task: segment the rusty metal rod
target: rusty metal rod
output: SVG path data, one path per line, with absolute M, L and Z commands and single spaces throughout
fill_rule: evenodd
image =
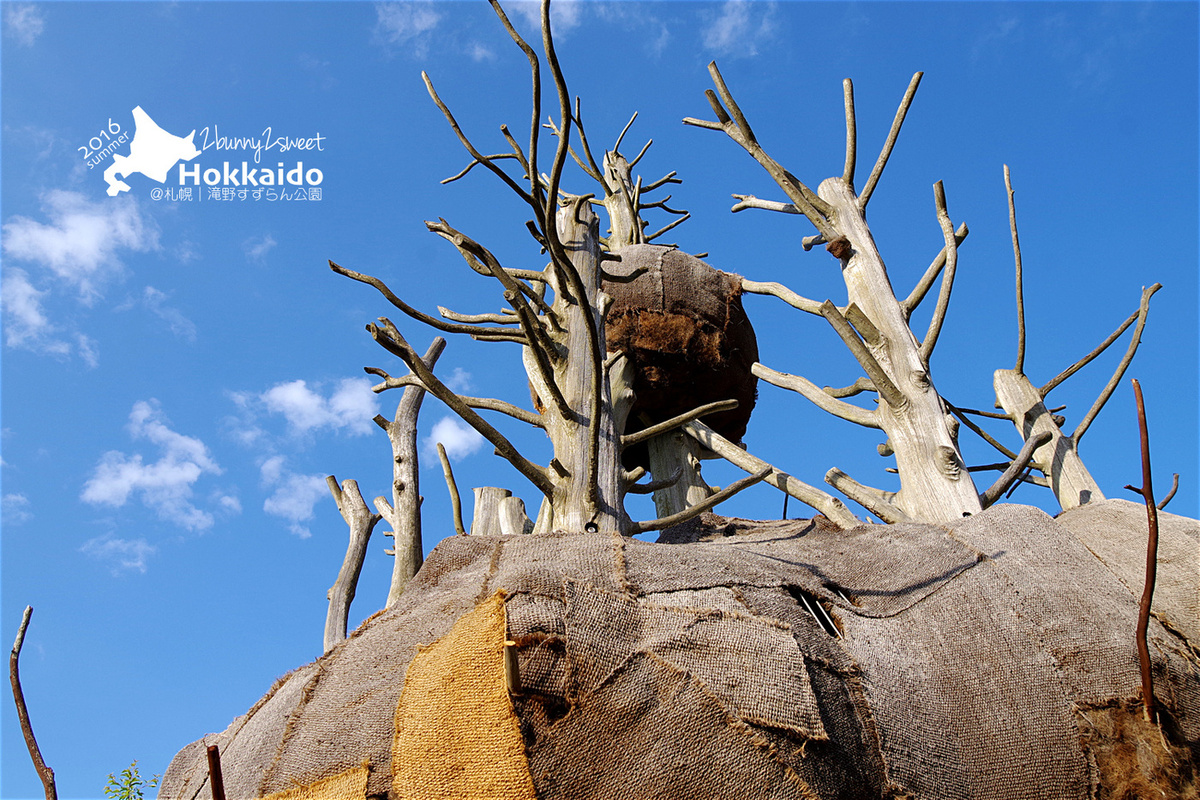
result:
M 1139 606 L 1139 614 L 1135 634 L 1141 673 L 1144 717 L 1151 723 L 1157 723 L 1157 712 L 1153 690 L 1153 676 L 1147 641 L 1147 633 L 1153 594 L 1156 580 L 1158 538 L 1157 509 L 1153 497 L 1148 432 L 1143 397 L 1139 382 L 1134 378 L 1132 382 L 1136 399 L 1142 456 L 1142 485 L 1141 489 L 1128 485 L 1124 487 L 1143 496 L 1147 510 L 1149 536 L 1147 552 L 1144 589 Z
M 213 800 L 226 800 L 225 792 L 223 782 L 219 749 L 217 745 L 209 745 L 207 748 L 207 756 L 208 760 Z

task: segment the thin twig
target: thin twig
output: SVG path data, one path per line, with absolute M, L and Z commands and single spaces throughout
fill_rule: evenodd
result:
M 928 366 L 945 320 L 956 272 L 957 260 L 957 248 L 953 226 L 948 213 L 943 184 L 939 180 L 934 187 L 938 222 L 942 230 L 945 243 L 946 263 L 940 286 L 938 300 L 933 313 L 927 333 L 920 346 L 920 354 L 926 366 Z
M 57 800 L 54 771 L 45 763 L 33 732 L 19 677 L 19 657 L 23 642 L 33 611 L 32 606 L 27 606 L 24 611 L 22 620 L 10 656 L 10 681 L 21 729 L 34 766 L 43 784 L 46 800 Z
M 461 499 L 449 460 L 442 442 L 436 442 L 436 448 L 450 495 L 453 524 L 458 535 L 465 535 L 466 531 L 463 523 Z
M 968 418 L 963 410 L 955 407 L 943 398 L 943 401 L 950 412 L 972 431 L 982 438 L 1009 459 L 1015 461 L 1017 454 L 1003 445 Z M 1006 416 L 998 418 L 1012 419 Z
M 674 514 L 665 517 L 643 522 L 633 523 L 626 535 L 633 535 L 655 530 L 659 530 L 679 524 L 695 517 L 745 489 L 763 480 L 770 475 L 774 469 L 768 468 L 733 483 L 698 503 Z
M 842 398 L 855 396 L 863 392 L 875 392 L 876 390 L 869 378 L 864 377 L 860 377 L 852 384 L 846 387 L 837 388 L 829 386 L 823 387 L 822 391 L 834 398 Z
M 1019 453 L 993 485 L 980 495 L 980 504 L 982 508 L 986 508 L 995 503 L 1011 484 L 1017 481 L 1031 460 L 1035 450 L 1043 445 L 1052 438 L 1052 434 L 1048 432 L 1043 432 L 1035 435 L 1025 441 Z
M 913 100 L 923 73 L 918 71 L 912 78 L 895 116 L 886 141 L 858 200 L 860 208 L 865 209 L 886 165 L 896 141 L 908 110 Z
M 738 401 L 732 399 L 708 403 L 660 423 L 655 424 L 636 432 L 621 436 L 621 445 L 626 448 L 648 440 L 656 436 L 682 426 L 691 421 L 710 414 L 735 409 L 738 405 Z
M 821 303 L 799 295 L 790 289 L 777 282 L 759 282 L 743 278 L 741 282 L 741 288 L 743 292 L 773 296 L 800 310 L 816 315 L 821 315 Z
M 520 35 L 510 21 L 497 0 L 488 0 L 506 31 L 526 56 L 530 66 L 532 87 L 531 92 L 531 117 L 528 153 L 528 177 L 531 183 L 531 190 L 529 194 L 518 192 L 531 206 L 539 219 L 546 219 L 546 205 L 553 205 L 553 194 L 549 202 L 543 197 L 538 168 L 538 148 L 540 128 L 541 102 L 540 62 L 534 50 Z
M 1148 431 L 1142 391 L 1138 381 L 1134 378 L 1132 382 L 1136 400 L 1142 459 L 1142 485 L 1141 489 L 1128 485 L 1124 487 L 1143 496 L 1146 505 L 1149 533 L 1146 562 L 1144 590 L 1139 605 L 1139 614 L 1135 633 L 1141 673 L 1144 717 L 1152 724 L 1157 723 L 1157 713 L 1153 687 L 1153 678 L 1151 662 L 1147 641 L 1147 634 L 1157 570 L 1158 527 L 1157 510 L 1153 495 Z
M 1179 473 L 1174 473 L 1173 478 L 1172 487 L 1165 497 L 1156 505 L 1159 510 L 1163 510 L 1169 502 L 1175 495 L 1179 486 Z
M 373 286 L 394 306 L 409 316 L 439 330 L 452 333 L 499 335 L 512 334 L 509 328 L 481 328 L 470 325 L 449 323 L 420 311 L 410 306 L 393 293 L 387 285 L 380 279 L 345 268 L 329 260 L 329 266 L 335 272 L 356 281 Z
M 1024 374 L 1023 369 L 1025 356 L 1026 336 L 1023 289 L 1023 280 L 1022 259 L 1017 227 L 1014 196 L 1011 182 L 1009 166 L 1005 164 L 1003 170 L 1008 202 L 1010 226 L 1015 262 L 1016 294 L 1016 301 L 1018 336 L 1018 346 L 1016 364 L 1013 370 L 1019 374 Z
M 666 478 L 649 482 L 645 484 L 639 484 L 635 482 L 629 483 L 626 487 L 626 492 L 633 494 L 650 494 L 675 485 L 680 480 L 683 475 L 683 465 L 678 465 L 671 475 Z
M 1140 344 L 1142 334 L 1148 317 L 1150 297 L 1162 286 L 1157 283 L 1143 290 L 1137 323 L 1126 351 L 1109 382 L 1089 410 L 1072 435 L 1077 447 L 1084 434 L 1117 387 L 1126 370 L 1133 359 Z

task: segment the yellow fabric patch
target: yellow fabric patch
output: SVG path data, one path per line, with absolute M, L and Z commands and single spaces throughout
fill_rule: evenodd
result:
M 316 781 L 311 784 L 270 794 L 261 800 L 365 800 L 369 769 L 365 765 Z
M 504 668 L 504 643 L 506 639 L 505 603 L 499 592 L 459 619 L 445 636 L 419 652 L 409 665 L 395 717 L 392 796 L 398 800 L 536 800 L 521 732 L 507 689 Z

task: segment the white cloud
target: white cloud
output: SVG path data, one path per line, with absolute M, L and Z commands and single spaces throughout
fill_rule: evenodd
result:
M 76 338 L 79 354 L 89 368 L 96 368 L 99 363 L 99 354 L 94 340 L 84 334 L 76 334 Z
M 725 56 L 754 56 L 758 54 L 758 46 L 774 36 L 774 4 L 755 2 L 748 0 L 726 0 L 719 14 L 703 32 L 703 44 L 708 49 Z
M 341 380 L 332 394 L 326 398 L 309 388 L 304 379 L 278 384 L 262 394 L 260 398 L 269 412 L 283 414 L 294 431 L 301 434 L 327 427 L 359 435 L 370 433 L 371 421 L 379 412 L 378 398 L 371 390 L 371 382 L 363 377 Z
M 147 570 L 147 558 L 157 550 L 143 538 L 132 540 L 116 538 L 109 534 L 105 534 L 87 541 L 80 547 L 80 551 L 96 559 L 113 563 L 113 574 L 119 574 L 124 571 L 137 571 L 144 574 Z
M 183 315 L 178 309 L 165 305 L 168 295 L 152 286 L 146 286 L 143 292 L 142 303 L 149 311 L 167 323 L 168 327 L 173 334 L 182 339 L 189 342 L 195 342 L 197 328 L 194 323 Z
M 140 453 L 131 456 L 118 451 L 109 451 L 102 456 L 92 476 L 85 485 L 81 498 L 91 504 L 121 507 L 134 495 L 139 496 L 144 505 L 157 513 L 159 517 L 193 531 L 205 530 L 213 525 L 213 516 L 191 504 L 193 486 L 204 473 L 220 474 L 222 470 L 212 458 L 206 446 L 198 439 L 175 432 L 168 427 L 156 400 L 136 402 L 130 415 L 129 432 L 135 440 L 144 438 L 164 451 L 157 461 L 147 464 Z
M 445 416 L 435 424 L 426 440 L 426 446 L 427 452 L 436 453 L 436 444 L 441 443 L 450 457 L 460 458 L 468 456 L 478 451 L 486 441 L 479 433 L 455 417 Z
M 274 456 L 261 463 L 260 469 L 264 484 L 275 491 L 264 503 L 263 509 L 267 513 L 284 518 L 289 522 L 289 530 L 301 538 L 309 538 L 312 534 L 304 523 L 314 518 L 314 506 L 321 498 L 330 495 L 325 478 L 320 475 L 304 475 L 292 472 L 286 468 L 284 456 Z
M 478 42 L 473 42 L 468 48 L 468 54 L 475 62 L 494 61 L 496 57 L 495 53 L 488 47 Z
M 17 493 L 9 493 L 0 498 L 0 520 L 5 526 L 20 524 L 32 519 L 33 515 L 29 508 L 31 504 L 25 495 Z
M 375 30 L 376 36 L 386 44 L 405 48 L 410 55 L 419 58 L 424 57 L 429 49 L 432 30 L 436 28 L 441 18 L 433 2 L 419 2 L 415 0 L 401 0 L 397 2 L 382 2 L 376 3 L 377 22 Z
M 4 271 L 2 284 L 0 284 L 0 301 L 3 305 L 4 315 L 4 330 L 6 342 L 9 346 L 41 351 L 47 350 L 60 353 L 68 351 L 70 346 L 63 342 L 52 342 L 49 335 L 51 330 L 50 322 L 43 312 L 41 299 L 48 293 L 34 288 L 27 272 L 19 268 L 9 268 Z
M 31 47 L 44 30 L 44 18 L 35 4 L 10 3 L 5 5 L 3 20 L 6 34 L 14 38 L 23 46 Z
M 584 3 L 580 0 L 561 0 L 551 3 L 551 21 L 552 31 L 555 36 L 561 36 L 570 32 L 581 24 Z M 540 32 L 541 28 L 541 4 L 537 2 L 515 2 L 510 5 L 513 10 L 523 16 L 528 26 L 533 29 Z
M 277 241 L 269 233 L 259 237 L 253 237 L 247 240 L 243 244 L 243 250 L 248 260 L 255 263 L 263 263 L 265 259 L 266 254 L 277 245 Z
M 99 297 L 104 284 L 124 271 L 124 266 L 118 257 L 121 250 L 144 252 L 158 249 L 158 231 L 152 220 L 143 217 L 136 200 L 127 197 L 92 203 L 80 192 L 53 189 L 42 196 L 42 208 L 51 221 L 47 225 L 23 216 L 14 216 L 3 224 L 3 250 L 8 258 L 38 264 L 48 269 L 64 283 L 76 289 L 86 303 L 91 304 Z
M 456 367 L 446 376 L 440 376 L 443 383 L 454 392 L 459 393 L 465 392 L 472 388 L 472 374 L 460 367 Z

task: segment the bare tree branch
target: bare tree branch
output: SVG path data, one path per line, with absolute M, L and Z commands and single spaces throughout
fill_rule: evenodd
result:
M 545 424 L 542 417 L 536 413 L 527 410 L 508 402 L 495 398 L 477 397 L 458 395 L 469 408 L 495 411 L 501 413 L 537 428 L 544 428 Z
M 474 411 L 456 394 L 442 383 L 423 363 L 420 358 L 390 321 L 381 317 L 382 328 L 374 324 L 368 325 L 367 329 L 375 340 L 403 361 L 420 379 L 427 389 L 495 446 L 497 453 L 507 460 L 547 496 L 553 491 L 553 483 L 545 470 L 529 461 L 501 434 Z
M 1010 227 L 1015 261 L 1016 295 L 1018 338 L 1018 347 L 1015 371 L 1023 374 L 1026 343 L 1026 335 L 1024 305 L 1022 260 L 1016 218 L 1014 194 L 1012 187 L 1009 166 L 1004 164 L 1004 175 L 1008 204 Z
M 393 293 L 382 280 L 343 267 L 329 260 L 330 268 L 335 272 L 356 281 L 373 286 L 395 307 L 411 317 L 444 332 L 455 333 L 494 335 L 510 335 L 512 331 L 507 328 L 481 328 L 469 325 L 449 323 L 424 313 L 410 306 Z
M 861 377 L 849 386 L 841 388 L 836 388 L 828 386 L 822 388 L 823 392 L 834 398 L 842 398 L 855 396 L 863 392 L 875 392 L 876 390 L 869 378 Z
M 809 219 L 818 231 L 830 238 L 834 238 L 827 216 L 832 211 L 828 204 L 766 153 L 756 139 L 745 117 L 727 87 L 714 61 L 709 63 L 709 71 L 720 98 L 709 90 L 706 95 L 720 122 L 712 123 L 692 118 L 684 118 L 685 124 L 723 131 L 746 150 L 750 155 L 764 167 L 797 208 Z
M 844 420 L 866 427 L 879 428 L 880 424 L 873 412 L 834 398 L 803 377 L 779 372 L 756 362 L 752 367 L 752 374 L 778 387 L 797 392 L 823 410 Z
M 651 494 L 673 486 L 678 483 L 683 475 L 683 468 L 681 464 L 669 477 L 659 480 L 651 481 L 645 484 L 639 484 L 635 482 L 630 482 L 626 488 L 626 492 L 634 494 Z M 640 468 L 644 474 L 644 468 Z
M 26 606 L 10 656 L 10 682 L 21 729 L 33 764 L 43 784 L 46 800 L 57 800 L 54 771 L 45 763 L 33 732 L 19 677 L 19 657 L 33 610 L 31 606 Z
M 853 190 L 856 161 L 856 118 L 852 79 L 846 78 L 843 82 L 846 128 L 845 164 L 843 174 L 843 180 Z
M 1141 342 L 1141 336 L 1148 318 L 1150 297 L 1161 288 L 1161 284 L 1156 283 L 1150 287 L 1143 290 L 1137 323 L 1126 352 L 1109 381 L 1072 435 L 1077 446 L 1095 418 L 1116 389 L 1127 368 L 1132 361 Z
M 799 295 L 790 289 L 777 282 L 760 282 L 742 278 L 741 287 L 743 292 L 773 296 L 800 310 L 816 315 L 822 315 L 821 308 L 822 304 Z
M 670 516 L 648 521 L 633 523 L 626 535 L 630 536 L 654 530 L 659 530 L 679 524 L 695 517 L 745 489 L 763 480 L 771 473 L 772 469 L 768 468 L 748 477 L 739 480 L 719 491 L 697 504 Z
M 893 123 L 882 150 L 862 191 L 858 198 L 860 208 L 865 209 L 874 191 L 894 147 L 907 112 L 913 100 L 923 73 L 918 71 L 912 78 L 895 116 Z
M 907 298 L 901 302 L 900 306 L 906 320 L 910 318 L 912 313 L 922 301 L 946 264 L 947 250 L 944 246 Z M 955 234 L 955 244 L 957 248 L 969 235 L 969 230 L 965 222 L 960 224 Z
M 1050 433 L 1044 432 L 1035 435 L 1026 440 L 1017 456 L 993 485 L 980 495 L 980 504 L 985 509 L 996 502 L 1013 483 L 1018 480 L 1021 474 L 1029 464 L 1036 449 L 1049 441 L 1052 437 Z
M 886 523 L 905 523 L 913 521 L 906 513 L 889 501 L 891 494 L 860 484 L 838 469 L 832 468 L 826 473 L 825 481 L 862 506 Z
M 1142 316 L 1141 308 L 1130 315 L 1119 327 L 1096 348 L 1090 353 L 1065 370 L 1043 386 L 1038 390 L 1043 398 L 1051 391 L 1077 372 L 1101 354 L 1131 325 Z M 1152 294 L 1161 288 L 1161 284 L 1155 283 L 1148 291 Z
M 798 215 L 802 213 L 794 204 L 761 199 L 752 195 L 732 194 L 740 201 L 730 208 L 734 214 L 747 209 L 758 209 Z
M 452 511 L 452 519 L 457 535 L 465 535 L 466 531 L 463 523 L 461 498 L 445 448 L 441 442 L 436 442 L 436 448 L 450 496 Z
M 1148 431 L 1143 396 L 1139 382 L 1132 380 L 1137 408 L 1141 449 L 1142 473 L 1142 485 L 1140 489 L 1129 485 L 1125 487 L 1143 496 L 1147 512 L 1149 536 L 1147 550 L 1144 587 L 1139 606 L 1139 614 L 1135 632 L 1135 640 L 1138 652 L 1142 686 L 1143 710 L 1145 719 L 1152 724 L 1157 723 L 1157 711 L 1153 688 L 1153 669 L 1147 642 L 1147 633 L 1157 573 L 1157 556 L 1159 536 L 1157 509 L 1153 494 Z
M 467 324 L 499 324 L 518 325 L 519 321 L 514 312 L 507 310 L 497 313 L 465 314 L 455 312 L 444 307 L 438 306 L 439 313 L 442 317 L 451 321 Z

